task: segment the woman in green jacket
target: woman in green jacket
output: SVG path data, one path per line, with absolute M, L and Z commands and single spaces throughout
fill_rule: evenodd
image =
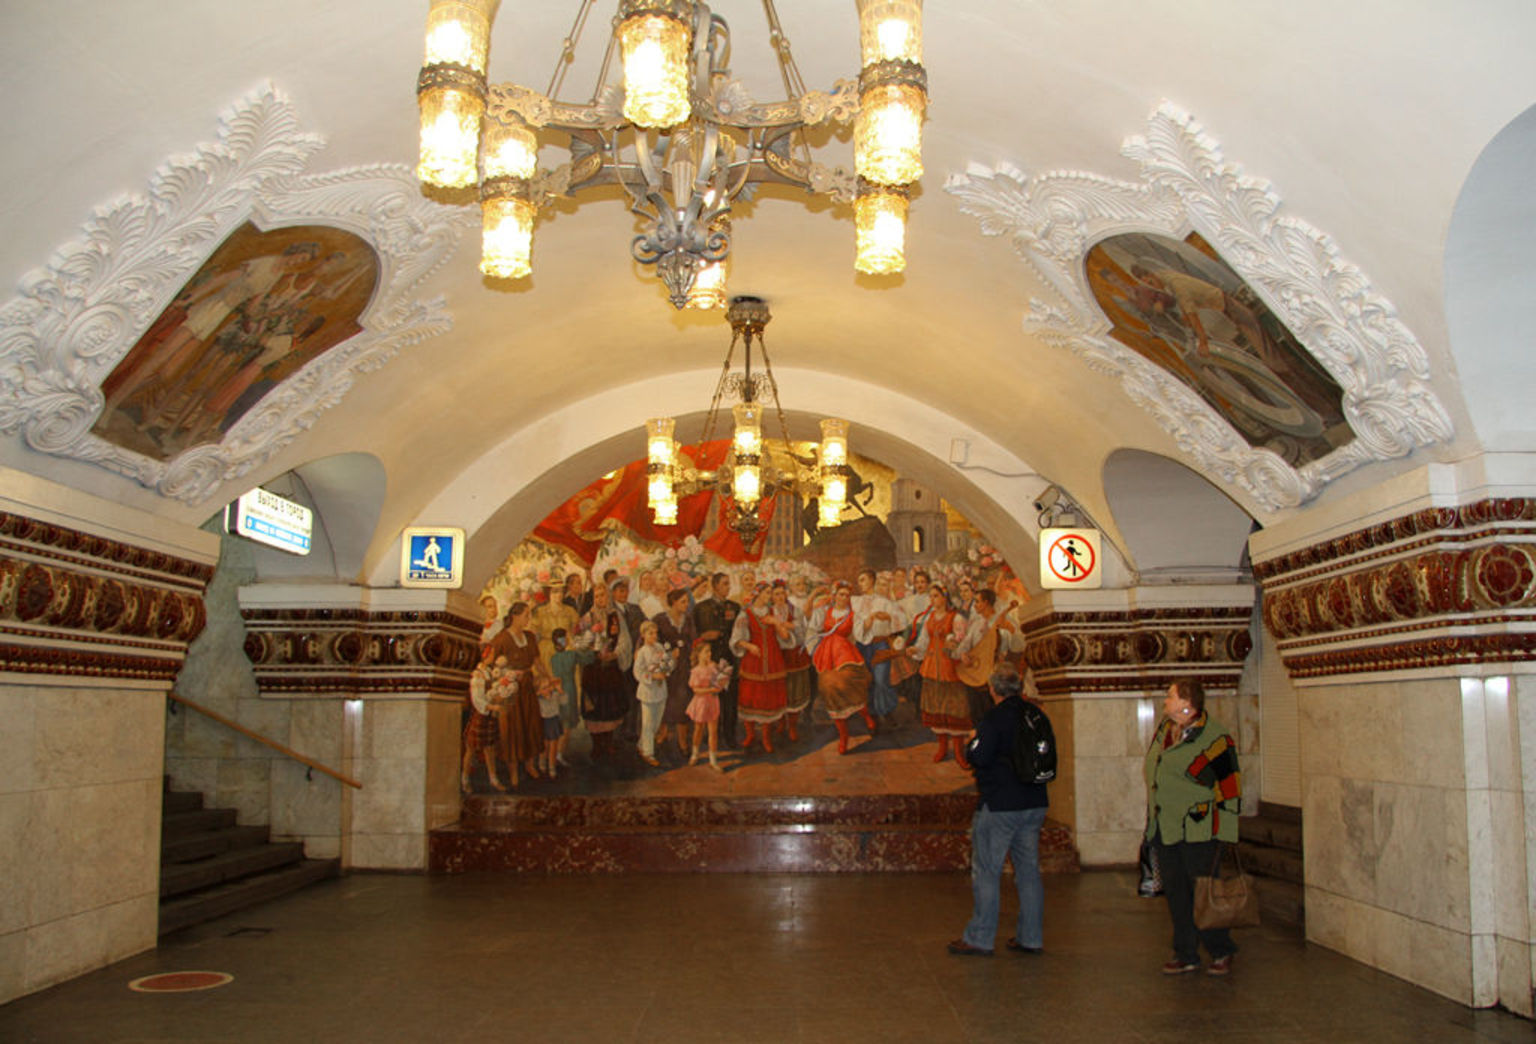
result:
M 1206 715 L 1204 690 L 1197 680 L 1181 680 L 1170 685 L 1163 704 L 1164 715 L 1147 752 L 1145 766 L 1148 800 L 1147 840 L 1154 845 L 1173 926 L 1173 958 L 1162 966 L 1163 974 L 1176 975 L 1199 971 L 1199 947 L 1203 945 L 1211 958 L 1208 975 L 1228 975 L 1236 948 L 1227 929 L 1198 929 L 1194 922 L 1194 881 L 1197 876 L 1210 876 L 1218 858 L 1221 842 L 1237 842 L 1241 787 L 1236 746 L 1224 727 Z

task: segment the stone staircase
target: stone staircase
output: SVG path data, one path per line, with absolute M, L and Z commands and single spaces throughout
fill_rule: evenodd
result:
M 271 842 L 267 826 L 239 826 L 234 809 L 204 809 L 201 793 L 172 791 L 167 788 L 163 793 L 160 880 L 159 935 L 165 934 L 275 898 L 339 873 L 339 859 L 306 859 L 301 842 Z
M 429 872 L 504 871 L 549 873 L 804 872 L 887 872 L 959 870 L 969 868 L 969 825 L 976 798 L 966 793 L 827 797 L 538 797 L 473 795 L 465 800 L 460 822 L 432 831 L 429 846 Z M 1041 836 L 1040 859 L 1043 872 L 1077 872 L 1080 863 L 1069 830 L 1048 820 Z
M 1239 849 L 1245 870 L 1257 879 L 1262 915 L 1269 920 L 1300 926 L 1304 924 L 1304 875 L 1302 813 L 1299 808 L 1261 802 L 1258 816 L 1242 816 Z

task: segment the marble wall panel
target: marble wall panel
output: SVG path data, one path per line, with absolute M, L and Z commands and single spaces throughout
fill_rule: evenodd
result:
M 1533 971 L 1536 967 L 1536 948 L 1527 942 L 1501 936 L 1496 939 L 1496 959 L 1500 1001 L 1512 1011 L 1528 1018 L 1536 1017 L 1536 1012 L 1533 1008 L 1532 988 L 1536 981 Z
M 1376 784 L 1372 789 L 1375 819 L 1374 831 L 1377 853 L 1374 895 L 1361 896 L 1386 909 L 1432 924 L 1464 933 L 1472 931 L 1468 871 L 1469 828 L 1466 793 L 1438 788 Z
M 1471 940 L 1468 935 L 1433 925 L 1309 885 L 1306 891 L 1307 939 L 1464 1004 L 1472 1003 Z
M 427 865 L 427 835 L 423 833 L 405 834 L 380 834 L 354 833 L 350 839 L 350 866 L 358 868 L 400 870 L 425 870 Z
M 426 825 L 429 830 L 456 821 L 460 816 L 461 800 L 458 774 L 461 752 L 461 708 L 457 702 L 436 701 L 426 704 L 427 733 L 425 754 L 427 774 L 426 787 Z
M 1303 820 L 1305 875 L 1307 883 L 1359 901 L 1370 901 L 1375 895 L 1377 862 L 1379 851 L 1376 829 L 1374 789 L 1372 784 L 1330 776 L 1308 775 L 1303 778 L 1304 815 Z
M 39 787 L 79 786 L 155 777 L 162 771 L 164 695 L 161 691 L 90 689 L 40 689 L 33 702 L 34 783 Z
M 336 698 L 292 701 L 287 743 L 294 749 L 333 768 L 338 767 L 343 757 L 343 729 L 344 701 Z
M 1074 701 L 1074 738 L 1079 755 L 1087 757 L 1114 757 L 1133 756 L 1140 759 L 1145 751 L 1138 715 L 1138 699 L 1086 699 Z
M 219 760 L 211 758 L 190 758 L 172 757 L 168 755 L 165 764 L 165 773 L 170 779 L 170 789 L 178 791 L 192 791 L 212 796 L 217 790 L 218 770 Z
M 107 946 L 106 941 L 107 918 L 101 910 L 90 910 L 62 917 L 32 926 L 26 933 L 24 981 L 23 988 L 30 993 L 106 963 Z
M 207 807 L 230 808 L 236 809 L 238 822 L 243 825 L 261 825 L 270 823 L 270 785 L 271 761 L 267 758 L 226 758 L 218 762 L 216 787 Z
M 1076 735 L 1077 702 L 1068 700 L 1048 702 L 1044 707 L 1051 720 L 1058 750 L 1058 777 L 1048 788 L 1051 817 L 1075 832 L 1077 827 L 1077 810 L 1076 791 L 1077 777 L 1076 758 L 1078 747 Z
M 425 702 L 417 700 L 378 700 L 366 702 L 363 706 L 363 744 L 357 755 L 364 758 L 419 758 L 424 755 L 427 741 L 427 719 Z
M 100 910 L 104 921 L 105 962 L 114 962 L 155 947 L 157 939 L 159 912 L 158 890 L 109 905 Z
M 36 787 L 34 765 L 34 704 L 36 692 L 22 687 L 0 686 L 0 721 L 5 724 L 0 730 L 0 794 L 10 794 L 28 791 Z
M 289 701 L 265 699 L 255 695 L 239 700 L 236 720 L 247 729 L 276 742 L 287 745 L 290 732 L 291 705 Z M 245 759 L 265 759 L 280 755 L 270 747 L 256 740 L 234 733 L 238 737 L 236 756 Z
M 341 790 L 344 785 L 321 773 L 310 773 L 306 766 L 292 759 L 281 758 L 272 761 L 270 779 L 271 813 L 270 826 L 275 837 L 292 838 L 307 836 L 339 836 L 341 831 Z
M 343 853 L 342 838 L 338 833 L 331 835 L 304 835 L 294 838 L 304 844 L 306 857 L 312 859 L 340 859 Z
M 27 890 L 24 884 L 28 867 L 24 849 L 25 830 L 32 796 L 24 793 L 0 794 L 0 839 L 5 839 L 0 845 L 0 935 L 14 932 L 27 925 Z
M 1082 867 L 1122 867 L 1135 865 L 1142 836 L 1142 829 L 1133 830 L 1084 832 L 1080 831 L 1074 837 L 1078 850 Z
M 355 834 L 423 834 L 425 830 L 425 792 L 426 770 L 424 757 L 411 759 L 360 759 L 353 762 L 354 773 L 364 788 L 352 794 L 351 829 Z
M 204 715 L 186 708 L 179 708 L 173 713 L 181 723 L 180 741 L 169 740 L 168 753 L 178 757 L 205 758 L 232 758 L 237 755 L 239 735 L 226 726 Z M 232 706 L 228 713 L 235 713 Z
M 1140 830 L 1146 826 L 1146 790 L 1144 782 L 1142 757 L 1121 757 L 1111 758 L 1077 758 L 1077 824 L 1079 832 Z
M 26 931 L 19 930 L 0 934 L 0 1005 L 21 995 L 25 990 L 25 957 Z

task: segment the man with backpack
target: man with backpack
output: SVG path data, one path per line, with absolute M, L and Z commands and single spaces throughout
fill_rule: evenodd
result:
M 993 956 L 1000 908 L 1000 878 L 1005 858 L 1012 857 L 1020 907 L 1015 935 L 1007 941 L 1008 951 L 1036 955 L 1042 951 L 1043 891 L 1038 859 L 1039 837 L 1048 807 L 1047 784 L 1056 774 L 1056 747 L 1049 720 L 1038 706 L 1023 699 L 1024 679 L 1013 665 L 1003 662 L 992 674 L 988 685 L 994 705 L 981 720 L 965 752 L 977 780 L 979 803 L 972 822 L 972 867 L 973 913 L 962 937 L 947 944 L 949 953 L 964 956 Z

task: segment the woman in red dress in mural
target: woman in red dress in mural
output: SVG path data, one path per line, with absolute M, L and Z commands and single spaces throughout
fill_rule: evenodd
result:
M 777 620 L 773 617 L 771 587 L 759 584 L 750 595 L 750 602 L 734 622 L 730 645 L 738 658 L 738 714 L 745 725 L 744 754 L 751 749 L 757 727 L 761 726 L 764 751 L 772 754 L 771 729 L 786 714 L 787 690 L 784 661 L 780 647 Z
M 946 757 L 951 736 L 954 740 L 956 760 L 964 767 L 963 740 L 972 730 L 967 691 L 957 672 L 956 648 L 965 631 L 966 617 L 951 610 L 946 590 L 935 583 L 930 588 L 930 612 L 919 633 L 913 656 L 920 661 L 922 724 L 938 735 L 938 749 L 933 760 L 940 763 Z
M 840 580 L 834 587 L 831 604 L 821 604 L 814 609 L 807 644 L 812 650 L 812 661 L 816 671 L 822 704 L 839 732 L 838 751 L 846 755 L 850 737 L 846 720 L 857 713 L 862 716 L 871 734 L 875 731 L 875 722 L 867 707 L 870 673 L 852 639 L 854 624 L 850 584 Z
M 499 719 L 504 758 L 508 765 L 512 786 L 519 784 L 518 765 L 522 763 L 530 778 L 539 778 L 537 759 L 543 749 L 542 721 L 538 701 L 538 688 L 549 679 L 539 656 L 537 635 L 530 627 L 531 616 L 529 604 L 519 601 L 512 604 L 506 616 L 506 627 L 492 638 L 487 655 L 489 662 L 495 665 L 502 656 L 506 661 L 504 667 L 512 676 L 507 700 Z

